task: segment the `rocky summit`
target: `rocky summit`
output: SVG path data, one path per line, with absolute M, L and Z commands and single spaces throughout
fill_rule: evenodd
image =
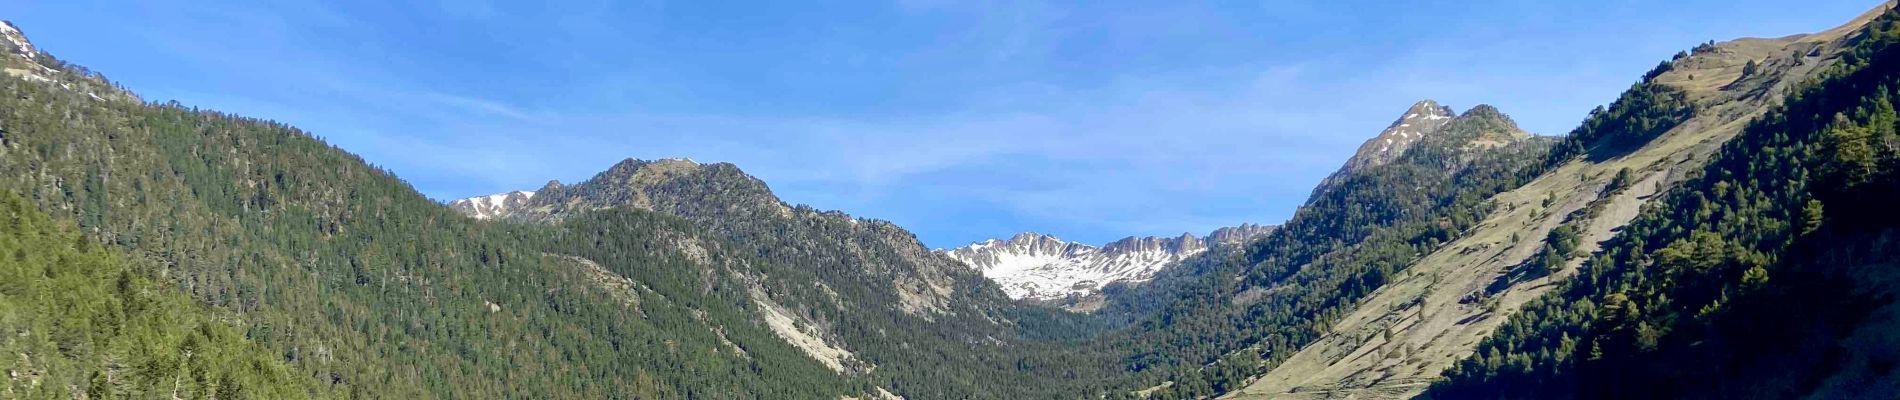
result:
M 1088 296 L 1099 293 L 1105 285 L 1118 282 L 1137 283 L 1148 280 L 1167 267 L 1215 247 L 1234 246 L 1272 231 L 1273 226 L 1245 224 L 1221 228 L 1203 237 L 1185 233 L 1174 237 L 1129 237 L 1099 246 L 1070 242 L 1046 234 L 1022 233 L 1007 239 L 992 239 L 958 248 L 938 251 L 969 265 L 1000 285 L 1011 298 L 1033 300 L 1055 300 Z

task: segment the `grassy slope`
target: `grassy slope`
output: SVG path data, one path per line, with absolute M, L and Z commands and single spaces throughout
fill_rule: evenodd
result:
M 1480 351 L 1451 370 L 1429 393 L 1446 398 L 1798 398 L 1891 398 L 1900 379 L 1893 367 L 1900 359 L 1892 334 L 1897 220 L 1888 210 L 1900 193 L 1900 160 L 1893 151 L 1900 119 L 1893 111 L 1900 53 L 1900 14 L 1888 11 L 1856 36 L 1848 55 L 1748 127 L 1693 176 L 1648 209 L 1589 263 L 1587 278 L 1572 279 L 1558 292 L 1532 303 L 1479 346 Z
M 1574 268 L 1544 277 L 1516 281 L 1502 289 L 1487 287 L 1536 254 L 1546 233 L 1564 223 L 1573 212 L 1600 202 L 1604 212 L 1582 223 L 1584 255 L 1635 217 L 1637 211 L 1655 192 L 1671 186 L 1686 172 L 1698 168 L 1720 144 L 1737 134 L 1749 120 L 1762 114 L 1795 84 L 1806 79 L 1839 56 L 1845 35 L 1866 21 L 1865 17 L 1835 29 L 1813 35 L 1774 39 L 1744 39 L 1723 43 L 1672 63 L 1676 66 L 1651 81 L 1683 90 L 1699 109 L 1697 115 L 1633 152 L 1599 161 L 1586 157 L 1557 168 L 1521 188 L 1493 197 L 1498 209 L 1477 228 L 1419 261 L 1408 274 L 1383 288 L 1338 323 L 1330 335 L 1302 351 L 1252 385 L 1230 396 L 1234 398 L 1330 398 L 1348 396 L 1383 398 L 1409 397 L 1421 391 L 1443 370 L 1472 353 L 1474 347 L 1525 302 L 1547 292 L 1575 272 Z M 1632 189 L 1613 194 L 1603 190 L 1617 171 L 1627 168 L 1634 173 Z M 1742 67 L 1752 59 L 1771 71 L 1742 79 Z M 1463 301 L 1470 293 L 1487 293 L 1488 300 Z M 1806 57 L 1817 48 L 1822 57 Z

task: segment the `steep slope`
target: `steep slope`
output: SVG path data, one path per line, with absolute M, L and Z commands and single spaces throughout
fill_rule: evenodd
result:
M 622 206 L 651 210 L 691 220 L 711 231 L 720 233 L 766 257 L 781 257 L 785 250 L 807 248 L 812 252 L 840 257 L 830 262 L 809 263 L 816 268 L 826 268 L 826 276 L 838 279 L 856 279 L 870 275 L 887 280 L 881 284 L 890 287 L 899 309 L 920 316 L 955 312 L 956 304 L 984 304 L 980 302 L 951 302 L 959 287 L 979 282 L 981 278 L 946 257 L 928 251 L 912 235 L 887 222 L 856 219 L 842 213 L 813 210 L 804 206 L 793 207 L 776 198 L 765 184 L 728 163 L 702 164 L 682 159 L 647 161 L 627 159 L 581 183 L 570 186 L 551 181 L 517 209 L 499 214 L 498 218 L 532 221 L 553 221 L 586 211 Z M 819 235 L 826 237 L 845 236 L 855 240 L 838 244 L 818 237 L 799 237 L 774 234 L 787 227 L 822 225 Z M 980 296 L 979 285 L 964 288 L 964 295 Z
M 616 240 L 634 242 L 590 260 L 572 257 L 594 241 L 565 242 L 558 228 L 490 224 L 463 217 L 364 161 L 285 125 L 165 104 L 143 104 L 98 77 L 40 52 L 28 58 L 17 51 L 0 56 L 9 68 L 28 70 L 0 82 L 0 188 L 20 193 L 41 210 L 125 255 L 125 260 L 227 316 L 222 318 L 314 385 L 317 397 L 436 398 L 826 398 L 870 392 L 869 386 L 839 375 L 784 341 L 762 322 L 743 285 L 724 279 L 721 270 L 746 268 L 745 258 L 696 257 L 690 247 L 673 245 L 681 237 L 712 244 L 721 240 L 672 217 L 648 213 L 616 216 Z M 110 330 L 95 325 L 94 336 L 108 339 Z M 77 307 L 76 299 L 55 297 L 63 306 Z
M 1490 209 L 1484 199 L 1534 178 L 1553 141 L 1532 137 L 1497 146 L 1476 143 L 1483 139 L 1516 136 L 1522 130 L 1496 108 L 1480 105 L 1460 115 L 1410 147 L 1396 159 L 1347 174 L 1313 198 L 1286 223 L 1239 253 L 1214 262 L 1183 264 L 1182 278 L 1162 277 L 1173 283 L 1144 285 L 1131 296 L 1111 296 L 1107 309 L 1153 310 L 1152 316 L 1135 323 L 1128 333 L 1114 335 L 1110 347 L 1138 349 L 1124 359 L 1148 387 L 1129 387 L 1133 392 L 1116 396 L 1209 397 L 1233 391 L 1315 339 L 1361 298 L 1395 277 L 1428 250 L 1458 237 Z
M 551 223 L 517 224 L 475 220 L 422 196 L 398 178 L 295 128 L 267 121 L 101 94 L 111 84 L 42 53 L 30 60 L 5 55 L 10 66 L 28 62 L 54 71 L 0 81 L 0 187 L 17 191 L 58 220 L 66 221 L 206 304 L 235 316 L 229 321 L 315 384 L 318 397 L 503 398 L 832 398 L 889 392 L 915 398 L 1032 398 L 1093 397 L 1125 377 L 1120 348 L 1078 343 L 1101 333 L 1099 325 L 1042 307 L 1018 307 L 976 271 L 924 248 L 908 233 L 889 224 L 786 205 L 732 165 L 628 161 L 581 185 L 551 185 L 522 204 L 530 213 L 500 219 Z
M 1851 46 L 1819 73 L 1795 86 L 1780 104 L 1753 120 L 1705 164 L 1647 208 L 1582 267 L 1581 274 L 1528 304 L 1427 393 L 1436 398 L 1756 398 L 1874 399 L 1900 394 L 1900 337 L 1899 270 L 1896 260 L 1900 218 L 1888 211 L 1900 195 L 1900 103 L 1900 16 L 1888 2 L 1845 28 L 1814 36 L 1844 36 Z M 1752 64 L 1755 73 L 1777 69 L 1773 59 Z
M 1377 135 L 1365 141 L 1349 159 L 1335 172 L 1322 180 L 1314 189 L 1314 195 L 1327 190 L 1346 176 L 1361 172 L 1369 168 L 1393 161 L 1417 143 L 1436 132 L 1458 115 L 1455 111 L 1428 98 L 1415 103 L 1397 119 Z M 1507 144 L 1511 141 L 1530 136 L 1519 129 L 1508 132 L 1497 132 L 1491 137 L 1473 141 L 1474 145 L 1495 146 Z
M 1657 193 L 1671 187 L 1700 166 L 1751 119 L 1761 115 L 1795 86 L 1839 59 L 1848 43 L 1848 36 L 1864 19 L 1819 34 L 1773 39 L 1746 39 L 1702 46 L 1658 68 L 1606 110 L 1600 109 L 1551 153 L 1551 169 L 1523 187 L 1492 197 L 1496 210 L 1458 240 L 1437 248 L 1334 324 L 1330 333 L 1232 397 L 1237 398 L 1393 398 L 1412 396 L 1454 362 L 1473 353 L 1475 346 L 1522 306 L 1578 273 L 1579 258 L 1622 230 Z
M 1064 241 L 1054 236 L 1025 232 L 1005 240 L 990 240 L 940 252 L 975 268 L 1000 285 L 1010 298 L 1038 301 L 1079 300 L 1099 294 L 1103 287 L 1118 282 L 1133 284 L 1147 281 L 1163 268 L 1215 248 L 1236 246 L 1271 231 L 1271 226 L 1244 224 L 1240 226 L 1221 228 L 1204 237 L 1197 237 L 1185 233 L 1177 237 L 1129 237 L 1097 247 Z
M 846 214 L 785 204 L 762 182 L 727 163 L 704 164 L 680 159 L 647 161 L 630 159 L 616 164 L 584 182 L 568 185 L 551 181 L 518 209 L 497 217 L 526 226 L 561 225 L 618 209 L 646 210 L 681 218 L 731 244 L 728 251 L 756 261 L 755 269 L 777 271 L 729 277 L 756 293 L 751 299 L 780 337 L 797 344 L 815 359 L 836 361 L 846 374 L 884 383 L 881 387 L 903 396 L 930 398 L 987 398 L 1040 397 L 1089 391 L 1100 383 L 1062 379 L 1068 364 L 1051 362 L 1035 368 L 1021 362 L 1023 346 L 1042 346 L 1018 341 L 1025 337 L 1080 337 L 1095 329 L 1055 311 L 1020 308 L 978 272 L 949 257 L 926 249 L 912 234 L 887 222 L 854 218 Z M 999 377 L 1030 384 L 998 388 L 990 383 Z M 1072 333 L 1051 334 L 1052 328 Z
M 306 398 L 315 393 L 316 381 L 286 366 L 273 351 L 250 341 L 220 313 L 193 302 L 170 285 L 150 279 L 149 274 L 63 224 L 56 223 L 17 194 L 5 190 L 0 197 L 0 252 L 7 260 L 0 263 L 0 349 L 0 371 L 0 398 Z
M 1886 17 L 1875 36 L 1850 36 L 1855 25 L 1815 35 L 1709 44 L 1658 69 L 1564 140 L 1528 138 L 1499 110 L 1481 105 L 1459 115 L 1429 101 L 1414 106 L 1328 181 L 1286 225 L 1241 247 L 1195 251 L 1140 285 L 1102 285 L 1109 313 L 1085 316 L 1017 305 L 976 270 L 932 251 L 892 224 L 786 204 L 731 164 L 627 160 L 585 182 L 447 207 L 423 197 L 397 178 L 289 126 L 166 104 L 142 104 L 100 77 L 33 49 L 10 23 L 0 34 L 9 78 L 0 78 L 0 192 L 0 212 L 17 223 L 0 228 L 0 299 L 0 342 L 8 386 L 0 397 L 93 398 L 93 387 L 128 397 L 245 397 L 233 387 L 257 397 L 438 398 L 1119 398 L 1138 396 L 1398 397 L 1424 391 L 1423 382 L 1456 363 L 1433 395 L 1445 397 L 1642 397 L 1648 395 L 1875 397 L 1896 389 L 1894 217 L 1884 206 L 1900 199 L 1896 150 L 1894 18 Z M 1193 248 L 1183 239 L 1130 240 L 1130 253 L 1156 254 Z M 1823 78 L 1818 88 L 1785 95 L 1808 78 Z
M 138 101 L 137 97 L 107 81 L 103 76 L 79 66 L 66 63 L 35 47 L 20 29 L 9 21 L 0 21 L 0 54 L 0 69 L 5 75 L 38 83 L 51 84 L 63 89 L 80 93 L 95 101 L 113 100 Z

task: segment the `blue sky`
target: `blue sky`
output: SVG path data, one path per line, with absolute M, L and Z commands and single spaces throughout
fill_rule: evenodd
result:
M 1562 134 L 1661 60 L 1701 42 L 1747 36 L 1777 36 L 1828 29 L 1876 5 L 1877 1 L 1552 1 L 1073 2 L 901 0 L 890 2 L 569 2 L 441 1 L 437 2 L 159 1 L 101 4 L 87 1 L 9 2 L 0 11 L 44 50 L 102 73 L 154 101 L 170 101 L 292 123 L 396 172 L 430 197 L 448 199 L 583 180 L 623 158 L 688 157 L 702 162 L 729 161 L 766 181 L 787 201 L 897 222 L 937 248 L 1033 230 L 1093 244 L 1131 235 L 1173 235 L 1246 222 L 1275 223 L 1286 220 L 1316 182 L 1413 102 L 1429 97 L 1461 110 L 1480 103 L 1494 104 L 1537 134 Z

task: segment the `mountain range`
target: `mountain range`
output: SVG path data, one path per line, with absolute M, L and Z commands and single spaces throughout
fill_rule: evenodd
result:
M 1176 237 L 1129 237 L 1097 247 L 1064 241 L 1054 236 L 1025 232 L 1004 240 L 989 240 L 954 249 L 936 251 L 969 266 L 996 283 L 1011 299 L 1045 301 L 1068 300 L 1072 302 L 1099 294 L 1104 286 L 1118 282 L 1134 284 L 1146 281 L 1162 269 L 1215 247 L 1233 247 L 1272 231 L 1272 226 L 1244 224 L 1238 226 L 1219 228 L 1203 237 L 1186 234 Z M 476 219 L 515 218 L 544 218 L 558 213 L 554 201 L 533 202 L 536 191 L 513 191 L 504 193 L 453 200 L 448 206 Z M 578 200 L 578 205 L 591 201 L 609 205 L 630 204 L 645 208 L 653 208 L 653 199 L 647 190 L 637 190 L 626 200 Z M 705 167 L 689 160 L 673 159 L 653 161 L 628 160 L 637 165 L 673 165 L 665 168 L 695 169 Z M 573 189 L 554 183 L 539 191 L 567 196 Z M 653 178 L 619 178 L 624 180 Z
M 584 181 L 447 202 L 430 199 L 390 172 L 286 123 L 145 100 L 101 75 L 36 48 L 12 22 L 0 26 L 0 308 L 0 398 L 713 398 L 833 399 L 1792 398 L 1891 398 L 1900 391 L 1900 240 L 1900 147 L 1900 12 L 1889 1 L 1838 27 L 1810 34 L 1701 43 L 1663 61 L 1565 136 L 1531 136 L 1495 106 L 1477 105 L 1461 112 L 1427 99 L 1368 140 L 1284 223 L 1224 228 L 1203 236 L 1129 238 L 1095 247 L 1032 233 L 934 252 L 897 224 L 785 202 L 737 165 L 676 159 L 620 161 Z
M 513 191 L 511 192 L 455 200 L 448 203 L 451 208 L 477 219 L 489 219 L 504 216 L 515 210 L 521 209 L 536 193 L 531 191 Z
M 940 252 L 975 268 L 1002 287 L 1011 298 L 1048 301 L 1097 295 L 1105 285 L 1118 282 L 1137 283 L 1147 281 L 1164 268 L 1215 247 L 1237 246 L 1272 230 L 1271 226 L 1244 224 L 1239 226 L 1220 228 L 1201 238 L 1185 233 L 1177 237 L 1129 237 L 1099 246 L 1094 246 L 1064 241 L 1053 236 L 1034 233 L 1022 233 L 1005 240 L 990 240 Z

